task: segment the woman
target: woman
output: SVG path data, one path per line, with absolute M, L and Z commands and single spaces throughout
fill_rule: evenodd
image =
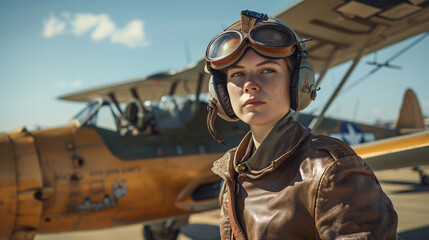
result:
M 220 194 L 221 212 L 221 221 L 220 226 L 222 239 L 396 239 L 397 217 L 390 200 L 382 190 L 373 172 L 354 152 L 350 147 L 338 140 L 324 136 L 316 136 L 292 119 L 290 109 L 298 111 L 303 109 L 315 98 L 314 75 L 312 68 L 306 58 L 304 42 L 284 23 L 277 19 L 261 14 L 245 10 L 241 14 L 241 20 L 234 23 L 210 42 L 206 52 L 207 68 L 212 75 L 209 86 L 210 94 L 208 125 L 210 132 L 220 142 L 224 141 L 217 134 L 213 124 L 216 114 L 229 121 L 241 120 L 249 125 L 251 130 L 236 148 L 232 149 L 214 163 L 213 171 L 225 180 Z

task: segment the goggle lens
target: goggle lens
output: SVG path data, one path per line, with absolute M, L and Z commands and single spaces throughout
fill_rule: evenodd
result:
M 268 47 L 277 48 L 286 47 L 290 46 L 293 42 L 293 40 L 291 36 L 293 36 L 293 33 L 286 32 L 285 29 L 279 29 L 275 27 L 270 27 L 264 26 L 266 27 L 257 28 L 251 31 L 251 37 L 257 44 L 262 45 Z
M 223 58 L 228 56 L 232 53 L 235 52 L 240 45 L 241 43 L 241 37 L 239 33 L 235 32 L 227 32 L 216 39 L 210 44 L 210 48 L 208 50 L 207 57 L 214 60 L 219 58 Z

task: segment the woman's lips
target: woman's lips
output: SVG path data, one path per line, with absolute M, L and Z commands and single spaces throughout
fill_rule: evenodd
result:
M 261 100 L 257 99 L 249 99 L 245 101 L 243 105 L 243 107 L 245 107 L 250 108 L 259 106 L 265 103 Z

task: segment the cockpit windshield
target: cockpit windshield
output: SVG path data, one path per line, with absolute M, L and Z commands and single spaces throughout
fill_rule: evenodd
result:
M 195 96 L 191 95 L 186 97 L 178 96 L 164 96 L 158 101 L 146 101 L 143 103 L 136 99 L 130 99 L 130 101 L 120 106 L 121 110 L 119 110 L 112 104 L 105 99 L 101 98 L 89 104 L 72 119 L 80 127 L 85 125 L 116 132 L 120 130 L 121 135 L 130 135 L 144 134 L 148 133 L 153 134 L 165 130 L 179 129 L 184 128 L 184 123 L 190 121 L 195 112 L 194 104 L 195 100 Z M 199 101 L 204 102 L 208 102 L 208 96 L 201 94 Z
M 101 98 L 89 104 L 80 112 L 73 118 L 73 121 L 77 122 L 78 126 L 82 126 L 86 125 L 104 129 L 112 131 L 117 131 L 117 126 L 116 122 L 117 114 L 112 110 L 111 105 L 107 100 Z
M 72 118 L 78 121 L 80 126 L 84 125 L 89 119 L 91 115 L 93 115 L 99 107 L 103 102 L 101 99 L 90 103 L 74 117 Z

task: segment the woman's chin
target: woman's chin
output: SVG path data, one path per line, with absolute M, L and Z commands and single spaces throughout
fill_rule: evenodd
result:
M 239 116 L 240 120 L 251 126 L 257 127 L 258 126 L 268 126 L 272 127 L 287 113 L 283 114 L 278 114 L 278 116 L 273 116 L 275 115 L 259 112 L 249 112 L 241 116 Z
M 271 121 L 272 123 L 272 119 L 268 118 L 266 115 L 258 114 L 250 113 L 252 114 L 248 114 L 242 119 L 241 120 L 247 124 L 251 126 L 265 125 L 270 123 Z

